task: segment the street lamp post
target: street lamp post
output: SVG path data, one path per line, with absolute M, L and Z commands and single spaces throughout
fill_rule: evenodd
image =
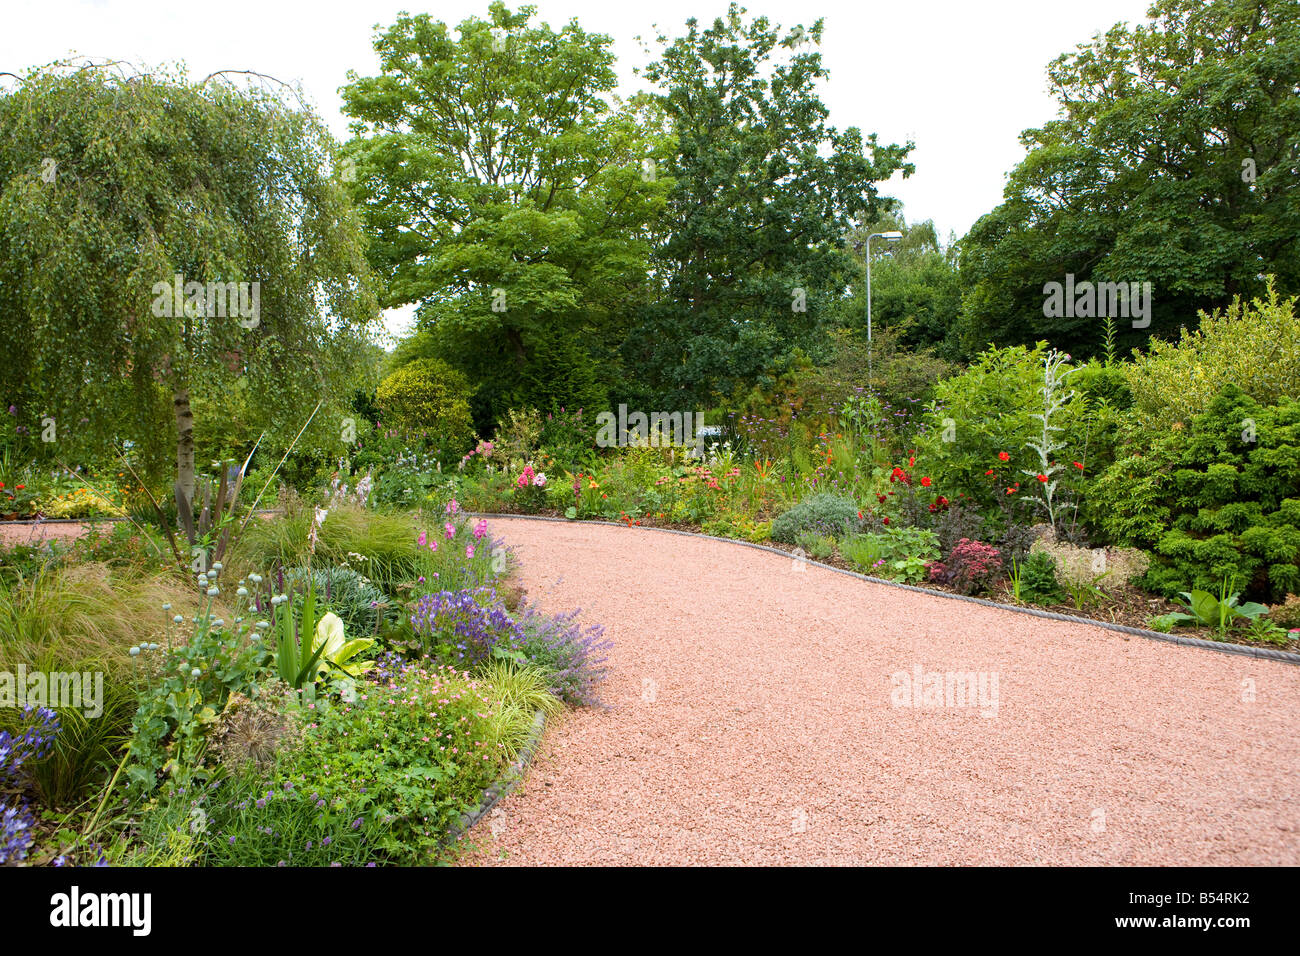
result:
M 872 333 L 871 298 L 870 242 L 874 238 L 881 238 L 890 243 L 899 242 L 902 238 L 902 233 L 897 231 L 889 231 L 878 233 L 873 233 L 868 235 L 865 246 L 866 275 L 867 330 L 868 334 L 868 365 L 869 381 L 872 373 Z

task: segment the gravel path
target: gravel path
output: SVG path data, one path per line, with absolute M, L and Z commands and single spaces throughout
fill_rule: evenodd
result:
M 582 606 L 585 620 L 604 623 L 615 644 L 603 693 L 609 709 L 573 712 L 550 726 L 523 785 L 472 832 L 468 864 L 1094 864 L 1141 865 L 1300 864 L 1300 738 L 1295 731 L 1300 666 L 1185 647 L 887 588 L 754 549 L 645 530 L 500 518 L 489 525 L 517 549 L 530 597 L 552 611 Z M 971 705 L 928 706 L 920 693 L 896 707 L 895 673 L 982 672 L 985 695 Z

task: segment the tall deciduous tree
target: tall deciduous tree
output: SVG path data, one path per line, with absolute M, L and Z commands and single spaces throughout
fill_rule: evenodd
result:
M 196 84 L 181 73 L 125 74 L 112 67 L 60 65 L 31 72 L 0 98 L 0 311 L 6 319 L 8 356 L 0 369 L 0 391 L 36 415 L 52 418 L 59 442 L 74 436 L 99 448 L 150 447 L 170 405 L 179 491 L 193 501 L 195 478 L 193 400 L 203 398 L 210 409 L 221 395 L 237 389 L 258 426 L 291 438 L 320 398 L 339 409 L 351 354 L 379 312 L 369 284 L 360 224 L 344 191 L 325 169 L 333 143 L 317 117 L 260 88 L 242 89 L 215 76 Z M 317 432 L 338 431 L 338 416 L 320 415 Z
M 1121 345 L 1141 345 L 1151 334 L 1166 338 L 1202 310 L 1224 305 L 1235 294 L 1259 294 L 1265 273 L 1276 274 L 1281 292 L 1300 292 L 1300 6 L 1292 0 L 1160 0 L 1150 8 L 1150 22 L 1133 28 L 1122 24 L 1053 62 L 1048 74 L 1063 115 L 1021 137 L 1030 154 L 1011 174 L 1003 204 L 975 224 L 959 249 L 964 282 L 963 339 L 975 351 L 990 343 L 1029 343 L 1045 337 L 1077 354 L 1099 350 L 1102 320 L 1094 316 L 1044 317 L 1044 285 L 1074 275 L 1075 281 L 1152 282 L 1153 308 L 1149 328 L 1120 323 Z
M 751 382 L 777 357 L 821 331 L 853 276 L 853 265 L 841 242 L 853 219 L 875 219 L 890 203 L 878 196 L 875 184 L 914 167 L 904 161 L 911 145 L 879 145 L 874 133 L 864 140 L 857 127 L 839 131 L 827 123 L 828 112 L 815 87 L 827 76 L 818 52 L 823 22 L 785 32 L 762 16 L 746 23 L 744 10 L 733 3 L 727 15 L 704 29 L 692 18 L 680 38 L 659 37 L 660 56 L 644 73 L 659 88 L 654 97 L 670 123 L 678 148 L 667 170 L 673 181 L 662 242 L 656 248 L 654 263 L 659 295 L 625 346 L 630 364 L 642 369 L 648 389 L 670 408 L 711 401 Z
M 513 12 L 495 1 L 488 20 L 468 18 L 455 31 L 427 15 L 403 16 L 375 39 L 381 73 L 353 80 L 342 92 L 356 137 L 348 146 L 356 171 L 355 191 L 374 237 L 370 260 L 387 281 L 386 304 L 419 303 L 420 344 L 468 373 L 479 389 L 480 424 L 515 401 L 544 406 L 567 392 L 574 407 L 582 403 L 584 391 L 595 402 L 616 374 L 610 342 L 621 341 L 628 304 L 644 298 L 648 231 L 667 184 L 653 174 L 656 142 L 640 108 L 613 104 L 609 93 L 616 85 L 610 37 L 585 32 L 574 20 L 557 31 L 544 24 L 531 26 L 532 6 Z

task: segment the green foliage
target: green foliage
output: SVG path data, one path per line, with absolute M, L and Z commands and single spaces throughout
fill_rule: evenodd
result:
M 1035 604 L 1049 605 L 1058 603 L 1064 597 L 1056 573 L 1056 561 L 1051 555 L 1041 551 L 1030 552 L 1026 559 L 1018 565 L 1019 573 L 1019 598 Z
M 257 682 L 269 674 L 270 655 L 259 639 L 250 639 L 236 629 L 215 625 L 215 618 L 208 612 L 202 614 L 189 641 L 165 653 L 161 670 L 142 694 L 133 721 L 126 776 L 132 791 L 143 795 L 152 792 L 165 777 L 179 786 L 189 786 L 190 780 L 210 778 L 214 768 L 205 760 L 208 733 L 232 693 L 250 694 Z
M 1179 601 L 1190 613 L 1168 615 L 1175 624 L 1195 624 L 1213 628 L 1218 635 L 1225 635 L 1234 622 L 1240 619 L 1255 621 L 1268 613 L 1268 607 L 1254 602 L 1240 603 L 1240 594 L 1232 591 L 1227 577 L 1220 582 L 1218 595 L 1198 589 L 1190 592 L 1180 592 Z
M 943 248 L 932 221 L 908 224 L 901 214 L 888 214 L 868 226 L 857 227 L 851 232 L 849 241 L 856 252 L 864 252 L 867 234 L 876 232 L 900 231 L 904 238 L 887 246 L 878 240 L 872 243 L 872 315 L 873 339 L 890 332 L 903 350 L 919 350 L 934 346 L 945 357 L 956 358 L 960 344 L 955 340 L 956 322 L 961 303 L 961 287 L 954 246 Z M 854 277 L 854 295 L 847 305 L 845 322 L 865 338 L 865 262 Z
M 844 538 L 840 543 L 841 555 L 859 570 L 875 576 L 902 580 L 908 583 L 917 583 L 925 577 L 927 565 L 939 558 L 938 536 L 932 531 L 915 527 L 891 527 L 882 532 L 853 535 Z
M 470 808 L 505 765 L 504 748 L 494 746 L 516 737 L 525 718 L 517 707 L 502 715 L 488 687 L 448 668 L 411 666 L 391 674 L 391 683 L 371 685 L 353 703 L 337 702 L 315 717 L 318 727 L 285 752 L 271 774 L 248 773 L 237 786 L 207 801 L 207 864 L 212 865 L 312 865 L 382 863 L 409 865 L 433 862 L 445 848 L 447 830 Z
M 1247 303 L 1237 296 L 1226 310 L 1201 315 L 1199 326 L 1191 332 L 1184 328 L 1177 343 L 1153 340 L 1145 353 L 1139 353 L 1126 370 L 1133 397 L 1133 411 L 1139 428 L 1147 436 L 1161 436 L 1172 428 L 1183 427 L 1205 411 L 1225 385 L 1236 384 L 1244 394 L 1263 405 L 1274 405 L 1283 397 L 1300 398 L 1300 317 L 1296 313 L 1296 298 L 1279 299 L 1270 278 L 1266 296 Z
M 1244 636 L 1250 641 L 1275 644 L 1284 646 L 1290 642 L 1292 638 L 1288 631 L 1270 620 L 1258 617 L 1249 621 L 1245 629 Z
M 0 393 L 35 417 L 22 423 L 39 433 L 41 415 L 55 419 L 58 440 L 46 451 L 74 460 L 119 451 L 129 439 L 136 462 L 156 476 L 167 473 L 168 435 L 183 489 L 192 497 L 194 400 L 205 415 L 234 416 L 241 426 L 233 441 L 267 428 L 273 445 L 284 447 L 318 397 L 327 399 L 311 440 L 327 445 L 337 433 L 342 391 L 360 344 L 378 319 L 359 223 L 343 191 L 323 167 L 334 143 L 318 116 L 262 90 L 239 88 L 218 74 L 200 83 L 161 70 L 125 77 L 117 63 L 102 66 L 59 64 L 33 71 L 0 98 L 0 313 L 26 334 L 7 338 L 0 373 Z M 176 277 L 224 293 L 217 302 L 199 302 L 190 288 L 174 303 L 171 291 Z M 241 315 L 231 315 L 226 283 L 245 283 Z M 252 309 L 252 282 L 260 289 L 257 310 Z
M 1187 585 L 1207 591 L 1226 577 L 1235 577 L 1250 595 L 1266 600 L 1300 589 L 1300 404 L 1288 397 L 1271 406 L 1260 405 L 1236 385 L 1228 385 L 1187 425 L 1150 440 L 1150 447 L 1120 459 L 1098 480 L 1094 492 L 1108 504 L 1100 519 L 1108 532 L 1117 539 L 1154 551 L 1157 557 L 1146 574 L 1147 585 L 1170 596 Z
M 654 407 L 676 409 L 713 404 L 715 396 L 729 395 L 752 384 L 775 359 L 797 345 L 810 347 L 835 320 L 835 306 L 855 269 L 842 241 L 853 220 L 876 218 L 891 202 L 878 196 L 877 184 L 914 167 L 904 161 L 911 145 L 879 144 L 875 135 L 830 127 L 817 87 L 826 76 L 819 51 L 823 25 L 785 32 L 763 16 L 746 22 L 743 9 L 733 3 L 724 16 L 705 26 L 690 18 L 683 36 L 660 39 L 659 57 L 643 73 L 657 87 L 651 96 L 676 141 L 676 149 L 660 165 L 672 182 L 661 238 L 651 259 L 664 284 L 623 346 L 624 361 L 659 399 Z
M 1300 98 L 1275 92 L 1295 89 L 1300 80 L 1300 9 L 1295 4 L 1237 0 L 1156 0 L 1145 24 L 1116 26 L 1051 63 L 1048 73 L 1061 117 L 1021 135 L 1029 155 L 1011 172 L 1003 204 L 977 222 L 961 244 L 964 343 L 972 352 L 989 344 L 1026 344 L 1045 337 L 1074 354 L 1093 354 L 1105 330 L 1100 317 L 1044 317 L 1044 285 L 1074 273 L 1076 280 L 1153 283 L 1150 327 L 1135 329 L 1122 320 L 1119 344 L 1125 350 L 1151 336 L 1167 336 L 1198 309 L 1224 305 L 1233 294 L 1261 291 L 1261 274 L 1274 273 L 1283 292 L 1300 292 L 1300 263 L 1292 245 L 1300 230 L 1295 131 L 1300 125 Z
M 858 506 L 852 499 L 829 493 L 818 493 L 800 500 L 792 508 L 775 518 L 772 523 L 771 534 L 772 540 L 789 544 L 796 544 L 799 532 L 812 532 L 838 538 L 857 530 L 861 523 Z
M 314 590 L 318 607 L 334 613 L 343 621 L 347 634 L 356 637 L 377 634 L 384 621 L 397 617 L 395 602 L 359 572 L 351 568 L 325 565 L 312 568 L 304 567 L 292 568 L 285 571 L 285 583 L 291 588 L 298 586 L 305 593 L 307 584 Z M 296 593 L 294 597 L 295 609 L 300 608 L 305 598 L 304 593 Z
M 835 538 L 812 531 L 805 530 L 798 532 L 795 536 L 795 544 L 804 550 L 813 560 L 824 561 L 832 556 L 835 550 Z
M 617 81 L 611 37 L 585 32 L 575 19 L 559 30 L 531 22 L 532 6 L 512 12 L 498 0 L 486 20 L 471 16 L 454 28 L 426 15 L 402 15 L 374 38 L 380 74 L 363 78 L 351 73 L 342 94 L 355 137 L 346 148 L 356 172 L 354 190 L 373 239 L 367 253 L 387 284 L 385 306 L 419 302 L 417 337 L 407 354 L 440 357 L 464 372 L 477 389 L 475 422 L 483 430 L 513 404 L 598 408 L 617 369 L 613 348 L 624 336 L 629 301 L 643 298 L 651 223 L 662 205 L 667 180 L 642 176 L 642 161 L 665 157 L 668 147 L 651 116 L 635 103 L 610 104 Z
M 460 456 L 472 443 L 473 430 L 468 400 L 469 384 L 463 375 L 438 359 L 428 358 L 416 360 L 396 370 L 380 383 L 376 392 L 376 403 L 388 423 L 403 430 L 424 433 L 449 456 Z

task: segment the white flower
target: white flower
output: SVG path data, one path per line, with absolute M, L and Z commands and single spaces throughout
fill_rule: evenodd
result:
M 183 623 L 183 616 L 178 614 L 173 617 L 173 622 L 177 624 Z

